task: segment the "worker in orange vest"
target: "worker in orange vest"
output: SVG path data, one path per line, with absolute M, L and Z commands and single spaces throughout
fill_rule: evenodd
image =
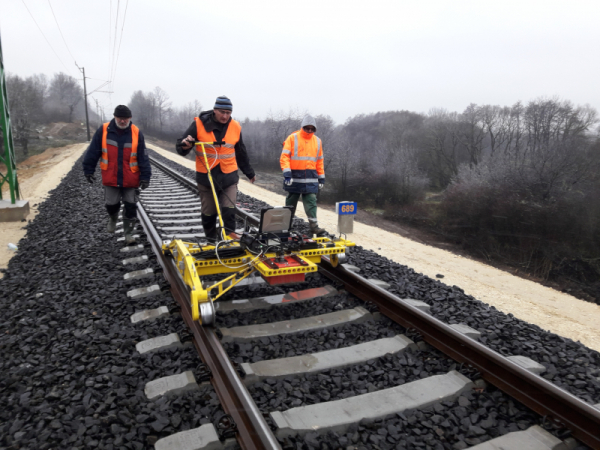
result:
M 325 178 L 322 141 L 315 134 L 317 128 L 315 119 L 309 115 L 303 118 L 300 130 L 294 132 L 285 140 L 280 158 L 280 164 L 284 178 L 284 190 L 288 192 L 286 199 L 286 206 L 294 206 L 294 212 L 301 195 L 306 215 L 309 221 L 310 232 L 319 236 L 323 235 L 326 231 L 318 226 L 317 215 L 317 200 L 316 195 L 325 183 Z
M 149 186 L 151 175 L 151 169 L 146 150 L 144 137 L 140 130 L 131 122 L 132 116 L 131 110 L 126 105 L 120 105 L 115 108 L 114 119 L 98 128 L 92 139 L 84 157 L 83 163 L 84 175 L 91 184 L 95 181 L 94 173 L 99 159 L 100 163 L 106 208 L 109 215 L 109 221 L 107 227 L 109 233 L 115 233 L 118 216 L 122 201 L 124 205 L 123 223 L 126 245 L 133 245 L 136 241 L 132 234 L 137 214 L 138 188 L 145 189 Z
M 204 111 L 199 114 L 185 132 L 183 137 L 177 140 L 176 147 L 178 154 L 185 156 L 196 146 L 196 180 L 201 202 L 201 218 L 206 238 L 210 241 L 217 241 L 217 211 L 208 176 L 206 162 L 202 153 L 202 147 L 193 145 L 195 141 L 206 142 L 219 142 L 219 145 L 204 145 L 213 181 L 217 194 L 226 233 L 235 232 L 236 227 L 235 218 L 235 210 L 237 194 L 237 187 L 239 180 L 238 167 L 253 184 L 256 178 L 255 173 L 250 164 L 247 151 L 242 139 L 241 124 L 232 118 L 232 102 L 227 96 L 220 96 L 216 100 L 213 110 Z

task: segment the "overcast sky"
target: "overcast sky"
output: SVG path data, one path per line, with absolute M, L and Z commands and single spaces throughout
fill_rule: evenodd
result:
M 89 93 L 109 79 L 112 93 L 91 94 L 111 113 L 117 104 L 127 104 L 134 90 L 149 91 L 160 85 L 177 107 L 198 98 L 205 109 L 213 107 L 216 96 L 227 95 L 233 100 L 235 118 L 264 119 L 268 114 L 292 109 L 330 115 L 338 124 L 355 115 L 392 110 L 407 110 L 424 113 L 435 107 L 461 112 L 469 103 L 506 105 L 552 95 L 600 109 L 600 0 L 518 0 L 474 1 L 412 0 L 378 1 L 322 0 L 318 1 L 146 0 L 1 0 L 0 24 L 5 70 L 24 77 L 39 72 L 50 76 L 58 71 L 81 77 L 74 60 L 87 71 Z

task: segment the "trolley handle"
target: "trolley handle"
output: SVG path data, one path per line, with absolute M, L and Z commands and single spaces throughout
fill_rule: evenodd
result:
M 223 141 L 205 142 L 198 141 L 194 141 L 194 145 L 203 145 L 201 144 L 208 145 L 221 146 L 225 145 L 225 142 Z

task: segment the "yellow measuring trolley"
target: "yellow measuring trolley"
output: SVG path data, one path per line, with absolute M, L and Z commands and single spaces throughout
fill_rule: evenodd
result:
M 163 245 L 163 253 L 172 257 L 181 277 L 189 289 L 193 319 L 198 320 L 204 325 L 213 325 L 215 320 L 214 302 L 247 277 L 256 272 L 270 285 L 277 285 L 303 282 L 307 273 L 317 272 L 322 256 L 328 256 L 334 267 L 345 261 L 346 248 L 356 245 L 351 241 L 341 238 L 319 237 L 313 238 L 291 231 L 293 207 L 281 207 L 265 208 L 261 210 L 259 227 L 239 234 L 233 233 L 226 235 L 218 202 L 218 197 L 214 186 L 206 153 L 205 145 L 215 148 L 222 144 L 217 142 L 197 142 L 205 161 L 219 217 L 220 236 L 215 243 L 187 242 L 175 239 Z M 206 276 L 232 274 L 218 281 L 207 281 Z

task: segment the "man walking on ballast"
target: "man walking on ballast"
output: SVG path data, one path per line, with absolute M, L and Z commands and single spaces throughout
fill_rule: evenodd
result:
M 280 160 L 280 164 L 284 178 L 284 188 L 288 193 L 286 199 L 286 206 L 294 206 L 294 212 L 301 195 L 306 215 L 309 221 L 310 232 L 319 236 L 323 235 L 326 231 L 318 226 L 317 215 L 317 200 L 316 195 L 323 186 L 325 181 L 322 141 L 314 134 L 317 128 L 315 119 L 308 114 L 302 121 L 301 129 L 291 134 L 284 142 Z
M 135 239 L 132 233 L 137 214 L 138 188 L 145 189 L 149 186 L 151 175 L 151 168 L 146 151 L 144 137 L 140 130 L 131 122 L 132 114 L 130 109 L 124 105 L 118 105 L 114 112 L 114 119 L 98 128 L 92 139 L 84 157 L 83 164 L 84 175 L 91 184 L 95 181 L 94 173 L 99 159 L 105 196 L 106 209 L 109 215 L 109 221 L 107 227 L 108 233 L 114 233 L 122 200 L 124 206 L 123 222 L 126 245 L 135 244 Z

